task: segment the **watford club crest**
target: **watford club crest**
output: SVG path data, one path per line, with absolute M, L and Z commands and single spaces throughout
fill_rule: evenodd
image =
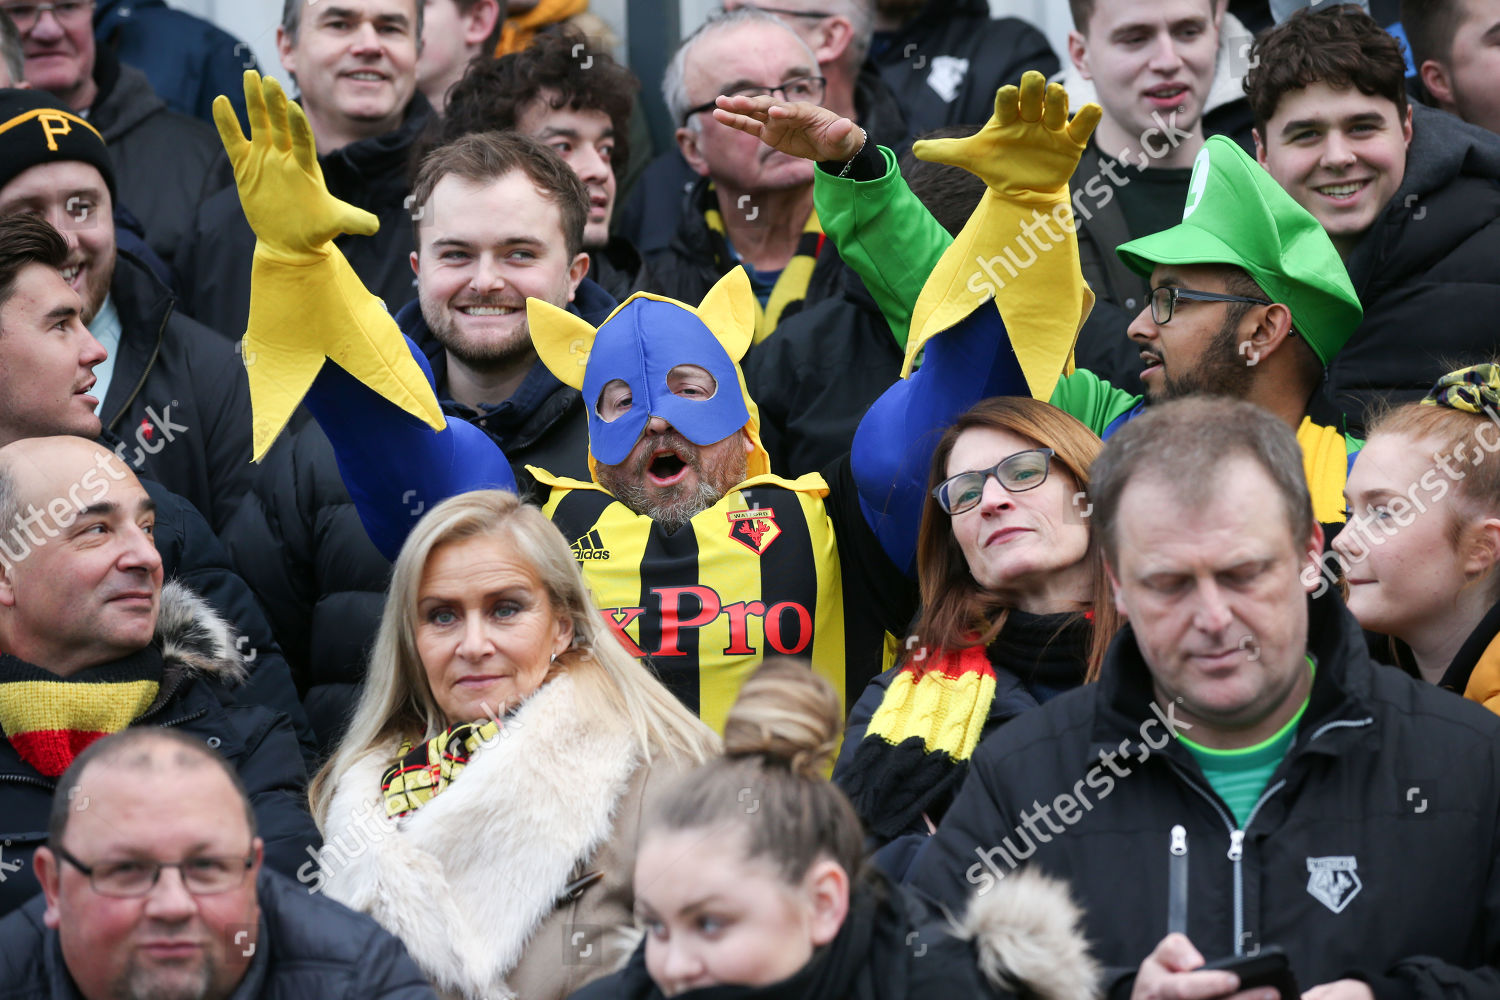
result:
M 774 511 L 766 509 L 753 509 L 742 511 L 728 512 L 727 516 L 730 526 L 730 537 L 744 545 L 758 555 L 763 554 L 771 544 L 781 533 L 780 527 L 776 524 Z

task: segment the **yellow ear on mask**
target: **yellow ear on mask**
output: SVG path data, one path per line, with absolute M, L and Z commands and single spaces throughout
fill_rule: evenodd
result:
M 583 389 L 586 366 L 598 331 L 590 324 L 576 315 L 538 298 L 528 298 L 527 303 L 527 316 L 531 339 L 538 356 L 555 377 L 564 383 L 578 390 Z
M 732 360 L 738 364 L 753 341 L 756 323 L 756 300 L 744 267 L 736 266 L 724 275 L 706 294 L 696 310 L 700 318 L 716 336 Z

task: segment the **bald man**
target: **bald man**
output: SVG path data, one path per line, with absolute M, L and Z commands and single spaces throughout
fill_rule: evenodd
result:
M 285 718 L 264 707 L 226 704 L 247 674 L 233 629 L 200 598 L 178 582 L 163 585 L 162 559 L 154 542 L 158 506 L 126 464 L 104 446 L 77 436 L 26 438 L 0 448 L 0 651 L 0 899 L 0 914 L 10 911 L 38 890 L 25 853 L 41 841 L 54 785 L 80 751 L 102 736 L 136 725 L 168 726 L 196 737 L 222 755 L 249 788 L 271 867 L 293 874 L 319 839 L 302 801 L 306 775 L 294 732 Z
M 174 730 L 139 727 L 101 739 L 82 753 L 61 779 L 49 816 L 47 846 L 36 849 L 35 862 L 45 895 L 0 922 L 0 997 L 112 1000 L 120 997 L 187 998 L 358 997 L 385 1000 L 432 1000 L 433 994 L 400 942 L 366 916 L 306 891 L 295 883 L 262 870 L 264 844 L 257 830 L 258 820 L 234 771 L 202 742 Z

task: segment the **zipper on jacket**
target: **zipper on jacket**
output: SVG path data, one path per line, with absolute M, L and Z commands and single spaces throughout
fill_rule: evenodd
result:
M 1168 933 L 1187 934 L 1188 882 L 1188 852 L 1185 826 L 1173 825 L 1171 832 L 1169 867 L 1169 884 Z

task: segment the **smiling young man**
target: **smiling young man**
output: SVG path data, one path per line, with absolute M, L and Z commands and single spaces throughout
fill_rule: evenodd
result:
M 286 0 L 276 38 L 283 71 L 296 83 L 300 104 L 315 135 L 322 170 L 329 187 L 338 197 L 377 216 L 381 228 L 374 235 L 346 237 L 342 247 L 358 276 L 395 311 L 412 299 L 414 288 L 406 260 L 413 247 L 410 224 L 410 161 L 414 144 L 432 117 L 432 107 L 417 88 L 417 69 L 425 4 L 420 0 Z M 249 279 L 255 240 L 232 185 L 204 202 L 178 262 L 186 312 L 234 340 L 244 332 L 249 305 Z
M 577 389 L 564 385 L 540 362 L 531 340 L 525 305 L 530 296 L 572 311 L 597 324 L 616 306 L 614 300 L 583 275 L 589 261 L 582 249 L 588 206 L 583 183 L 561 159 L 536 141 L 516 132 L 467 134 L 426 156 L 414 183 L 412 214 L 417 248 L 409 257 L 419 297 L 396 315 L 399 328 L 423 350 L 445 413 L 486 433 L 506 451 L 521 482 L 529 482 L 528 464 L 587 478 L 588 434 L 586 408 Z M 379 620 L 390 564 L 370 545 L 341 478 L 329 440 L 317 426 L 307 426 L 268 458 L 269 469 L 224 535 L 233 559 L 266 608 L 305 694 L 305 702 L 322 745 L 331 749 L 352 706 L 371 636 Z
M 1360 629 L 1337 594 L 1317 586 L 1323 540 L 1304 475 L 1305 450 L 1281 420 L 1243 401 L 1199 397 L 1156 406 L 1109 441 L 1091 471 L 1092 522 L 1126 626 L 1116 637 L 1098 683 L 1067 692 L 1004 726 L 978 748 L 967 781 L 915 863 L 912 885 L 952 908 L 989 891 L 1023 864 L 1067 880 L 1085 914 L 1085 931 L 1106 971 L 1107 996 L 1134 999 L 1260 1000 L 1288 994 L 1241 984 L 1233 973 L 1200 969 L 1205 961 L 1285 950 L 1302 997 L 1324 1000 L 1380 1000 L 1434 995 L 1479 1000 L 1500 990 L 1500 873 L 1494 864 L 1500 809 L 1500 722 L 1483 708 L 1373 662 Z
M 1407 101 L 1400 44 L 1356 6 L 1335 5 L 1315 11 L 1301 10 L 1255 42 L 1246 87 L 1256 122 L 1257 158 L 1285 190 L 1323 225 L 1341 254 L 1365 311 L 1365 320 L 1329 366 L 1328 381 L 1335 403 L 1360 427 L 1382 402 L 1407 402 L 1421 397 L 1435 380 L 1453 368 L 1489 360 L 1500 347 L 1492 317 L 1500 310 L 1500 274 L 1493 266 L 1500 253 L 1500 136 Z

